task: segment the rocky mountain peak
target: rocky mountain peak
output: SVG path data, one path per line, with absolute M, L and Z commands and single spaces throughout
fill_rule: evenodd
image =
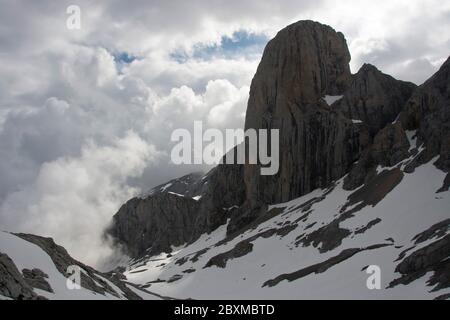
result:
M 246 165 L 244 169 L 248 203 L 256 207 L 260 203 L 273 203 L 287 201 L 319 187 L 323 187 L 334 179 L 343 175 L 350 165 L 358 156 L 360 148 L 359 128 L 341 116 L 327 108 L 322 98 L 326 95 L 343 95 L 350 85 L 352 78 L 349 66 L 350 56 L 344 36 L 330 27 L 316 22 L 308 21 L 300 21 L 283 29 L 267 45 L 251 86 L 245 124 L 246 128 L 267 129 L 280 129 L 280 170 L 275 176 L 261 176 L 258 165 Z
M 443 97 L 448 99 L 450 96 L 450 55 L 447 59 L 435 74 L 420 87 L 426 88 L 435 87 Z
M 267 44 L 261 61 L 252 82 L 246 121 L 246 127 L 253 127 L 259 124 L 253 121 L 253 114 L 273 109 L 278 103 L 296 103 L 300 101 L 304 104 L 317 102 L 323 95 L 337 95 L 343 92 L 349 85 L 351 78 L 349 65 L 350 55 L 344 36 L 330 27 L 313 21 L 299 21 L 283 29 Z
M 354 76 L 349 88 L 345 93 L 342 99 L 333 104 L 333 108 L 342 112 L 349 119 L 361 121 L 366 125 L 372 136 L 389 123 L 393 122 L 397 117 L 406 102 L 416 87 L 413 83 L 397 80 L 381 71 L 371 64 L 364 64 Z
M 375 66 L 369 63 L 364 63 L 359 70 L 358 73 L 364 73 L 373 72 L 380 73 L 381 71 Z

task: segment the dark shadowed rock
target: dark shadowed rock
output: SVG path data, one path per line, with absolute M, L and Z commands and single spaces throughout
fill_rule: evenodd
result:
M 200 172 L 195 172 L 169 181 L 163 184 L 157 186 L 153 188 L 145 195 L 140 198 L 145 198 L 151 195 L 171 192 L 185 196 L 190 197 L 201 195 L 204 193 L 206 185 L 205 185 L 204 174 Z
M 151 254 L 163 252 L 163 251 L 170 252 L 172 245 L 181 245 L 192 240 L 197 232 L 197 228 L 195 222 L 199 215 L 200 203 L 194 199 L 170 193 L 163 193 L 154 195 L 145 199 L 137 198 L 133 198 L 123 205 L 114 217 L 112 226 L 108 232 L 123 245 L 128 253 L 133 257 L 137 257 L 147 251 Z
M 393 124 L 389 124 L 377 133 L 372 144 L 365 149 L 362 153 L 359 160 L 352 167 L 344 180 L 344 188 L 348 190 L 352 190 L 371 180 L 375 176 L 376 168 L 379 165 L 387 167 L 391 167 L 410 156 L 409 150 L 410 144 L 401 124 L 397 122 Z
M 380 218 L 375 218 L 377 219 L 372 220 L 366 225 L 358 229 L 354 232 L 356 236 L 356 234 L 363 234 L 368 230 L 374 226 L 382 221 Z M 385 239 L 393 242 L 394 242 L 393 239 L 389 238 L 390 239 Z
M 400 115 L 400 120 L 405 130 L 417 130 L 417 144 L 420 145 L 424 144 L 425 149 L 420 155 L 414 165 L 415 166 L 425 163 L 437 156 L 440 156 L 436 164 L 441 169 L 448 172 L 450 168 L 450 56 L 439 70 L 433 76 L 417 89 L 407 103 L 404 109 Z
M 0 295 L 13 299 L 18 300 L 29 300 L 44 299 L 35 294 L 32 288 L 25 280 L 21 274 L 12 260 L 6 254 L 0 253 Z
M 408 157 L 410 144 L 404 131 L 400 123 L 398 121 L 397 123 L 388 125 L 378 132 L 374 139 L 370 152 L 374 162 L 382 166 L 391 167 Z
M 50 285 L 47 281 L 48 275 L 43 272 L 39 269 L 35 268 L 31 270 L 27 269 L 23 269 L 22 272 L 23 276 L 25 280 L 31 287 L 43 290 L 49 292 L 53 293 L 53 290 Z
M 374 206 L 378 204 L 387 195 L 401 182 L 404 176 L 403 172 L 397 168 L 388 170 L 384 170 L 378 174 L 374 175 L 371 179 L 360 188 L 355 191 L 348 196 L 348 201 L 345 205 L 342 210 L 346 210 L 347 207 L 352 206 L 357 204 L 361 208 L 369 205 Z
M 342 98 L 333 104 L 332 108 L 341 111 L 350 119 L 361 120 L 364 124 L 368 126 L 369 130 L 372 135 L 376 134 L 379 130 L 395 120 L 416 87 L 413 83 L 399 81 L 388 75 L 384 74 L 374 66 L 369 64 L 364 64 L 358 72 L 353 78 L 350 86 Z
M 209 233 L 225 223 L 230 213 L 241 205 L 245 199 L 245 187 L 243 181 L 243 165 L 220 165 L 201 177 L 189 175 L 154 188 L 152 192 L 144 198 L 137 197 L 130 200 L 120 208 L 118 212 L 114 215 L 112 224 L 108 231 L 111 236 L 124 247 L 129 255 L 136 258 L 146 254 L 155 254 L 171 251 L 171 246 L 178 246 L 195 241 L 201 234 Z M 176 190 L 183 193 L 179 194 L 170 190 Z M 195 199 L 191 198 L 198 195 L 202 197 Z
M 435 291 L 444 288 L 450 287 L 450 235 L 446 235 L 440 239 L 435 241 L 428 245 L 415 251 L 401 261 L 396 267 L 395 271 L 400 273 L 402 276 L 394 280 L 389 284 L 389 287 L 394 287 L 400 284 L 406 285 L 423 276 L 429 272 L 434 272 L 427 285 L 434 286 L 433 290 Z
M 242 241 L 237 244 L 234 248 L 226 252 L 220 254 L 211 258 L 204 267 L 205 268 L 211 267 L 212 266 L 216 266 L 220 268 L 225 268 L 228 260 L 234 259 L 240 257 L 241 257 L 251 252 L 253 248 L 253 244 L 249 241 Z
M 424 242 L 433 238 L 440 238 L 446 235 L 447 232 L 450 228 L 450 219 L 447 219 L 433 225 L 432 226 L 421 233 L 417 235 L 413 238 L 415 244 L 418 244 Z
M 295 244 L 297 245 L 301 244 L 304 246 L 308 246 L 313 245 L 314 247 L 318 247 L 319 252 L 323 253 L 334 249 L 340 245 L 341 245 L 343 239 L 350 235 L 351 233 L 350 231 L 339 226 L 339 220 L 336 220 L 331 223 L 305 236 L 301 236 L 297 238 Z

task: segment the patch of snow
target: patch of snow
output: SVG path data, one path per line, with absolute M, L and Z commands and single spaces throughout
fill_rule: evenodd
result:
M 410 145 L 409 152 L 417 146 L 417 138 L 416 134 L 417 130 L 408 130 L 406 131 L 405 132 L 407 137 Z
M 173 183 L 167 183 L 167 184 L 160 188 L 161 193 L 162 192 L 165 192 L 167 188 L 168 188 L 173 185 L 171 184 Z
M 398 115 L 395 120 L 390 123 L 392 124 L 396 124 L 394 123 L 398 122 L 400 115 Z
M 331 95 L 325 95 L 323 98 L 328 105 L 330 106 L 337 101 L 343 98 L 343 95 L 339 95 L 335 96 Z
M 168 193 L 174 195 L 181 197 L 184 197 L 184 195 L 177 193 L 169 191 Z
M 236 205 L 234 205 L 232 206 L 227 208 L 223 208 L 224 210 L 229 211 L 233 209 L 237 209 L 240 207 Z

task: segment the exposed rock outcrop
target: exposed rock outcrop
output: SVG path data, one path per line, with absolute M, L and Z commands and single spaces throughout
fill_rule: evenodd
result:
M 234 248 L 228 251 L 211 258 L 204 267 L 205 268 L 211 267 L 212 266 L 216 266 L 220 268 L 225 268 L 228 260 L 240 257 L 245 255 L 252 251 L 253 247 L 253 244 L 249 241 L 244 241 L 246 242 L 241 242 L 237 244 Z
M 325 261 L 318 263 L 288 274 L 283 274 L 276 277 L 267 281 L 263 285 L 264 288 L 266 286 L 271 287 L 278 285 L 281 282 L 285 280 L 290 282 L 307 276 L 313 273 L 322 273 L 326 271 L 336 265 L 350 258 L 356 254 L 368 250 L 373 250 L 387 246 L 391 244 L 377 244 L 364 248 L 352 248 L 346 249 L 341 252 L 337 255 L 332 257 Z
M 450 170 L 450 56 L 446 62 L 442 65 L 438 72 L 417 89 L 407 103 L 400 115 L 400 120 L 405 130 L 417 130 L 417 145 L 425 145 L 425 149 L 416 159 L 415 166 L 422 164 L 439 155 L 439 158 L 436 164 L 439 168 L 447 172 Z
M 53 293 L 53 290 L 50 285 L 47 281 L 48 275 L 39 269 L 35 268 L 31 270 L 27 269 L 23 269 L 22 272 L 23 275 L 25 280 L 31 287 L 43 290 L 49 292 Z
M 154 188 L 152 192 L 144 198 L 138 197 L 132 199 L 122 206 L 113 218 L 112 224 L 108 232 L 126 251 L 130 256 L 135 258 L 145 254 L 154 254 L 171 251 L 171 246 L 179 246 L 196 240 L 201 234 L 210 232 L 225 223 L 230 213 L 242 204 L 245 199 L 245 188 L 243 182 L 243 165 L 219 165 L 204 176 L 195 176 L 189 175 Z
M 344 188 L 351 190 L 356 188 L 369 181 L 374 177 L 377 165 L 391 167 L 410 156 L 409 150 L 410 146 L 407 136 L 400 123 L 396 122 L 395 124 L 389 124 L 377 133 L 372 144 L 365 149 L 362 153 L 359 160 L 353 166 L 344 180 Z
M 114 221 L 109 233 L 123 245 L 126 249 L 127 253 L 134 257 L 147 253 L 152 254 L 165 251 L 170 252 L 172 246 L 181 245 L 191 240 L 198 231 L 195 222 L 199 216 L 200 205 L 198 201 L 183 196 L 170 193 L 162 193 L 147 197 L 146 199 L 134 198 L 123 205 L 114 217 Z
M 350 119 L 362 121 L 368 128 L 371 134 L 374 135 L 388 124 L 393 122 L 397 117 L 406 102 L 411 96 L 416 86 L 412 83 L 397 80 L 392 77 L 381 72 L 375 66 L 368 64 L 364 64 L 353 78 L 349 89 L 344 93 L 343 97 L 333 104 L 332 108 L 343 112 L 345 116 Z
M 415 251 L 401 261 L 397 266 L 395 271 L 400 273 L 401 276 L 390 283 L 390 288 L 402 284 L 408 284 L 424 275 L 428 272 L 433 272 L 433 276 L 429 279 L 429 285 L 435 286 L 433 290 L 438 290 L 444 288 L 448 288 L 450 285 L 450 234 L 449 234 L 434 242 L 422 248 Z
M 405 167 L 405 172 L 412 172 L 417 166 L 427 162 L 439 155 L 436 165 L 441 169 L 448 172 L 450 167 L 450 59 L 448 59 L 436 74 L 415 90 L 398 115 L 398 120 L 394 124 L 389 123 L 389 117 L 384 118 L 388 124 L 376 133 L 372 143 L 363 152 L 358 162 L 353 166 L 345 180 L 345 188 L 354 189 L 372 177 L 376 166 L 392 166 L 409 157 L 412 152 L 417 152 L 419 146 L 425 147 L 420 153 L 414 156 L 413 160 Z M 397 102 L 407 97 L 410 88 L 410 84 L 389 79 L 385 82 L 393 88 L 397 85 L 396 95 L 390 97 L 392 111 L 397 110 Z M 415 131 L 416 145 L 411 145 L 406 136 L 405 130 Z M 343 112 L 352 112 L 345 111 L 346 97 L 335 103 L 336 108 L 344 108 Z M 447 190 L 450 179 L 445 179 L 441 192 Z M 375 118 L 371 117 L 363 121 L 370 123 L 370 118 Z M 371 130 L 375 129 L 373 124 Z M 399 94 L 404 91 L 404 95 Z M 391 117 L 395 116 L 394 112 Z
M 200 172 L 196 172 L 183 176 L 179 178 L 173 179 L 163 184 L 157 186 L 153 188 L 146 194 L 141 196 L 141 198 L 146 198 L 149 196 L 166 192 L 170 192 L 189 197 L 193 197 L 201 195 L 205 192 L 206 182 L 203 178 L 204 174 Z
M 18 300 L 28 300 L 45 299 L 35 294 L 33 289 L 25 280 L 22 275 L 17 268 L 13 261 L 6 254 L 0 253 L 0 295 L 13 299 Z

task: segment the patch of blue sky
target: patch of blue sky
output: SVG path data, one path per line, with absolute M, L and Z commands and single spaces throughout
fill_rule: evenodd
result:
M 122 69 L 127 65 L 138 59 L 138 57 L 131 54 L 127 52 L 114 52 L 112 53 L 111 53 L 115 61 L 118 72 L 121 73 Z
M 244 30 L 240 30 L 233 33 L 232 37 L 224 36 L 221 39 L 220 44 L 208 45 L 201 43 L 195 45 L 191 53 L 188 53 L 183 50 L 175 50 L 170 54 L 171 58 L 181 63 L 185 62 L 189 59 L 210 60 L 214 58 L 223 58 L 228 59 L 240 57 L 241 58 L 250 58 L 256 55 L 261 55 L 265 46 L 269 39 L 265 34 L 260 34 L 250 33 Z

